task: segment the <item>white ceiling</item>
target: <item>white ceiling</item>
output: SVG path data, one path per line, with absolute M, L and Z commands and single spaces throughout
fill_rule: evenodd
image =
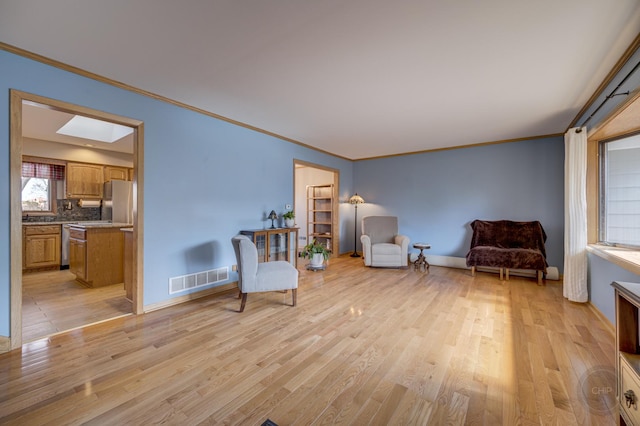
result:
M 133 134 L 128 135 L 112 143 L 101 142 L 96 140 L 92 140 L 56 133 L 60 128 L 75 116 L 72 114 L 48 108 L 47 106 L 31 102 L 23 102 L 22 117 L 23 137 L 87 147 L 93 149 L 98 149 L 133 154 L 133 143 L 134 139 Z
M 549 0 L 527 1 L 501 0 L 314 0 L 113 0 L 109 1 L 45 0 L 0 0 L 0 41 L 100 75 L 235 120 L 350 159 L 356 159 L 560 133 L 565 130 L 640 31 L 640 0 Z

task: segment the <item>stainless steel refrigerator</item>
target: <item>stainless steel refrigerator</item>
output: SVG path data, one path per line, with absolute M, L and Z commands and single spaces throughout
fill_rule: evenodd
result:
M 102 220 L 110 220 L 115 223 L 122 223 L 133 224 L 133 219 L 132 209 L 133 205 L 133 190 L 131 181 L 113 180 L 104 184 L 103 200 L 102 207 Z

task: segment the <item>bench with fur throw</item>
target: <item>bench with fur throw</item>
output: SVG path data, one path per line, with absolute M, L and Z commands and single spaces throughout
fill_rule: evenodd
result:
M 500 273 L 500 279 L 503 279 L 503 270 L 506 271 L 506 279 L 509 280 L 509 269 L 535 270 L 538 278 L 538 284 L 542 284 L 542 276 L 546 273 L 547 265 L 545 248 L 546 234 L 539 221 L 517 222 L 506 220 L 493 221 L 479 220 L 474 220 L 470 225 L 473 231 L 470 249 L 466 256 L 466 263 L 471 269 L 473 277 L 477 267 L 489 267 L 498 268 Z

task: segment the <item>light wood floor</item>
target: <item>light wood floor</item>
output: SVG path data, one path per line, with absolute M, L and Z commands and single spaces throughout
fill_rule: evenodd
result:
M 268 418 L 279 425 L 334 424 L 484 424 L 488 425 L 579 424 L 613 424 L 618 414 L 611 400 L 589 401 L 583 398 L 585 379 L 595 378 L 594 371 L 614 371 L 614 339 L 609 330 L 586 306 L 563 301 L 560 282 L 552 281 L 538 287 L 533 279 L 514 278 L 501 283 L 496 275 L 479 273 L 474 279 L 468 271 L 433 267 L 428 275 L 416 271 L 371 269 L 361 266 L 361 260 L 347 257 L 332 259 L 327 271 L 315 272 L 301 270 L 297 308 L 289 307 L 291 294 L 269 293 L 249 296 L 244 314 L 236 313 L 240 303 L 235 292 L 209 297 L 139 316 L 125 317 L 27 344 L 23 349 L 0 355 L 0 424 L 220 424 L 259 425 Z M 600 402 L 612 404 L 603 411 Z
M 60 332 L 69 330 L 86 325 L 132 313 L 131 302 L 126 300 L 124 286 L 120 284 L 95 288 L 87 288 L 75 280 L 75 276 L 67 270 L 23 274 L 22 288 L 23 294 L 22 316 L 23 324 L 23 342 L 28 342 Z

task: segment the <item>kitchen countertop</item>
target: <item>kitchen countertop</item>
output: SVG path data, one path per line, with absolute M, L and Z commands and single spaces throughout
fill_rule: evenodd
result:
M 108 221 L 43 221 L 41 222 L 23 222 L 22 225 L 25 226 L 31 226 L 54 225 L 73 225 L 74 227 L 85 228 L 110 228 L 114 227 L 121 228 L 129 228 L 134 226 L 131 224 L 116 222 L 115 223 Z
M 40 222 L 22 222 L 23 227 L 24 226 L 30 226 L 49 225 L 57 225 L 82 223 L 78 221 L 42 221 Z
M 132 228 L 133 226 L 132 224 L 116 222 L 110 223 L 112 222 L 81 222 L 77 223 L 72 223 L 70 226 L 74 228 L 88 229 L 97 228 Z

